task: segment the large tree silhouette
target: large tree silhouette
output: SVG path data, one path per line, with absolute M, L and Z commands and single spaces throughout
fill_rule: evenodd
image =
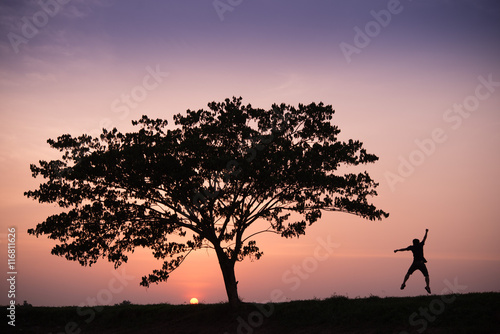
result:
M 135 132 L 125 133 L 104 129 L 100 137 L 63 135 L 55 140 L 49 139 L 48 143 L 63 154 L 60 160 L 44 161 L 30 167 L 34 177 L 43 176 L 46 180 L 35 190 L 24 194 L 41 202 L 56 203 L 67 211 L 50 216 L 27 233 L 38 236 L 42 234 L 60 241 L 51 253 L 90 266 L 100 258 L 106 258 L 117 267 L 127 261 L 127 257 L 137 246 L 150 248 L 155 258 L 164 260 L 162 267 L 143 277 L 141 284 L 145 286 L 167 280 L 171 271 L 178 267 L 190 252 L 205 247 L 214 249 L 222 272 L 229 303 L 235 308 L 239 303 L 234 263 L 248 257 L 260 258 L 262 254 L 254 238 L 257 233 L 248 233 L 249 226 L 258 226 L 260 232 L 274 232 L 286 238 L 305 234 L 306 227 L 319 220 L 323 210 L 347 212 L 373 221 L 389 215 L 368 202 L 367 197 L 376 195 L 376 184 L 367 173 L 340 173 L 337 169 L 377 161 L 377 156 L 366 152 L 359 141 L 351 140 L 344 142 L 338 140 L 339 128 L 331 123 L 334 111 L 330 105 L 316 104 L 293 106 L 281 104 L 265 110 L 242 104 L 241 98 L 233 98 L 221 103 L 208 103 L 209 110 L 190 111 L 174 116 L 176 128 L 167 130 L 167 120 L 144 117 L 132 123 L 140 128 Z

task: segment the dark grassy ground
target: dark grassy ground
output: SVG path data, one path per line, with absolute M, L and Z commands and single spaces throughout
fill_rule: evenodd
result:
M 7 328 L 7 332 L 32 333 L 157 333 L 341 333 L 476 333 L 491 333 L 500 334 L 500 293 L 471 293 L 443 296 L 435 295 L 406 298 L 382 298 L 376 297 L 353 299 L 342 297 L 334 297 L 322 300 L 310 300 L 271 304 L 245 304 L 239 312 L 231 312 L 227 304 L 171 305 L 166 304 L 152 305 L 130 305 L 108 306 L 100 308 L 52 307 L 16 307 L 16 329 Z M 4 317 L 2 328 L 6 328 L 6 321 Z

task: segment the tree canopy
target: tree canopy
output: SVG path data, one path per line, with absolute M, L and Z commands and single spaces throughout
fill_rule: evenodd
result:
M 25 192 L 26 196 L 45 203 L 56 203 L 67 211 L 50 216 L 28 232 L 36 236 L 44 234 L 59 241 L 51 253 L 90 266 L 100 258 L 106 258 L 118 268 L 138 246 L 150 248 L 155 258 L 163 260 L 163 266 L 143 277 L 141 284 L 146 286 L 166 280 L 190 252 L 205 247 L 213 248 L 218 256 L 230 304 L 235 305 L 239 302 L 234 271 L 235 263 L 246 257 L 260 258 L 262 254 L 254 238 L 256 233 L 248 235 L 248 228 L 258 221 L 264 226 L 260 232 L 274 232 L 286 238 L 304 235 L 307 227 L 320 219 L 323 211 L 337 211 L 351 213 L 370 220 L 381 219 L 389 215 L 368 202 L 369 197 L 376 195 L 377 183 L 366 173 L 340 173 L 339 168 L 375 162 L 378 157 L 368 153 L 358 140 L 339 141 L 340 129 L 331 123 L 334 113 L 333 106 L 313 103 L 296 107 L 284 104 L 274 104 L 269 111 L 242 104 L 242 98 L 234 98 L 208 104 L 208 109 L 192 110 L 174 116 L 175 127 L 169 126 L 167 120 L 143 117 L 132 124 L 138 127 L 136 132 L 122 133 L 115 128 L 111 130 L 103 129 L 101 137 L 63 135 L 47 142 L 62 153 L 60 160 L 44 161 L 31 165 L 32 177 L 42 176 L 45 180 L 38 189 Z

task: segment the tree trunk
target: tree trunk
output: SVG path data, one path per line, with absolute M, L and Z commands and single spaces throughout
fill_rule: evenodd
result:
M 216 247 L 216 251 L 219 263 L 223 276 L 226 291 L 228 298 L 229 303 L 232 309 L 237 309 L 240 304 L 240 300 L 238 296 L 237 289 L 237 282 L 235 276 L 235 272 L 234 268 L 235 266 L 235 262 L 228 258 L 228 257 L 221 248 Z

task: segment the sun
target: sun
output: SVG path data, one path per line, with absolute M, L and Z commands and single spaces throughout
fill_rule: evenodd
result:
M 198 304 L 198 299 L 193 297 L 193 298 L 190 299 L 190 304 Z

